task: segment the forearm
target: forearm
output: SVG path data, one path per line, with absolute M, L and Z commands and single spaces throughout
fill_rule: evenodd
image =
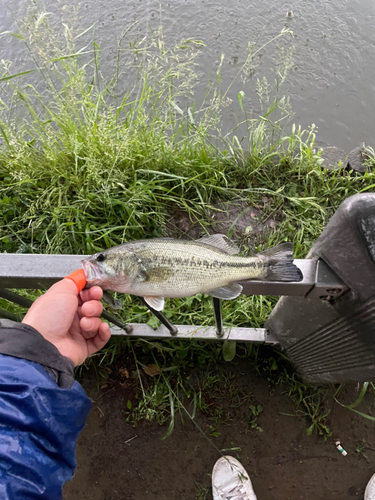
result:
M 32 328 L 27 325 L 17 325 L 12 328 L 0 328 L 0 498 L 9 500 L 38 498 L 51 500 L 60 499 L 62 486 L 66 480 L 71 479 L 76 466 L 75 455 L 76 442 L 86 420 L 91 404 L 83 389 L 73 378 L 73 363 L 59 353 L 57 349 Z

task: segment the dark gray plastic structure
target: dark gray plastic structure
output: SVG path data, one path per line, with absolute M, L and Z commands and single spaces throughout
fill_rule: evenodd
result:
M 270 333 L 277 339 L 303 380 L 311 383 L 375 381 L 375 193 L 355 195 L 349 198 L 342 204 L 310 251 L 307 259 L 322 259 L 350 289 L 336 299 L 337 289 L 327 289 L 326 295 L 317 300 L 306 297 L 282 297 L 277 304 L 266 326 Z M 317 275 L 316 282 L 321 280 Z

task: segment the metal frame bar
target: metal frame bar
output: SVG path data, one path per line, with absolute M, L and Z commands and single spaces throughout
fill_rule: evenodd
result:
M 135 337 L 139 337 L 156 340 L 155 339 L 183 340 L 222 341 L 228 339 L 243 342 L 274 344 L 279 343 L 266 329 L 260 328 L 224 328 L 222 337 L 216 336 L 216 327 L 211 327 L 180 325 L 176 325 L 178 333 L 172 336 L 167 328 L 162 324 L 156 331 L 150 326 L 146 324 L 140 324 L 130 323 L 129 326 L 133 328 L 133 333 L 130 334 L 120 329 L 115 328 L 111 328 L 112 335 L 118 335 L 130 338 Z
M 31 306 L 33 302 L 33 301 L 25 297 L 23 297 L 9 290 L 3 289 L 0 288 L 0 297 L 26 308 L 32 307 Z
M 88 256 L 66 255 L 13 254 L 0 254 L 0 288 L 46 289 L 53 284 L 77 269 L 82 268 L 81 261 Z M 319 261 L 307 259 L 297 259 L 293 262 L 300 268 L 303 274 L 303 280 L 299 282 L 270 282 L 255 280 L 248 280 L 240 282 L 243 287 L 243 294 L 250 295 L 271 295 L 304 296 L 311 298 L 317 298 L 328 295 L 327 290 L 336 290 L 336 298 L 349 289 L 323 261 Z
M 32 301 L 4 288 L 46 289 L 72 272 L 81 267 L 81 260 L 87 256 L 66 255 L 0 254 L 0 296 L 6 299 L 25 307 L 30 307 Z M 227 338 L 244 342 L 254 342 L 272 344 L 278 344 L 277 340 L 270 335 L 266 329 L 244 328 L 224 328 L 222 320 L 221 303 L 219 299 L 213 298 L 214 315 L 216 327 L 205 327 L 181 325 L 172 325 L 163 314 L 150 308 L 141 297 L 140 299 L 163 324 L 156 330 L 145 324 L 125 324 L 116 317 L 103 310 L 102 317 L 118 327 L 111 329 L 113 335 L 121 335 L 127 337 L 163 338 L 183 340 L 210 340 L 221 341 Z M 243 294 L 250 295 L 275 295 L 304 296 L 310 298 L 337 298 L 349 289 L 323 261 L 309 260 L 294 260 L 303 273 L 303 280 L 299 282 L 266 282 L 254 280 L 248 280 L 240 282 L 243 287 Z
M 9 320 L 14 322 L 18 322 L 20 318 L 15 314 L 1 308 L 0 309 L 0 318 Z

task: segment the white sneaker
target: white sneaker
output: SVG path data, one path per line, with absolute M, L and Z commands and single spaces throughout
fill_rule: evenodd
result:
M 374 474 L 369 481 L 366 488 L 364 496 L 364 500 L 375 500 L 375 474 Z
M 242 464 L 236 459 L 230 456 L 224 456 L 217 461 L 213 469 L 212 478 L 213 500 L 258 500 L 254 492 L 250 478 Z M 371 496 L 368 500 L 372 500 Z

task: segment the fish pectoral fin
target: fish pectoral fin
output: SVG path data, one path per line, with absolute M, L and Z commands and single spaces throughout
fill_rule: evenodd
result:
M 166 267 L 155 267 L 157 268 L 152 268 L 147 270 L 145 274 L 145 281 L 155 283 L 160 283 L 165 281 L 172 275 L 174 271 L 172 268 Z
M 233 255 L 238 254 L 240 250 L 236 244 L 231 241 L 228 237 L 222 234 L 213 234 L 215 235 L 206 236 L 195 241 L 198 243 L 202 243 L 209 246 L 213 247 L 218 250 L 220 250 L 225 253 L 229 255 Z
M 165 297 L 149 296 L 144 296 L 143 298 L 145 302 L 146 302 L 148 306 L 157 311 L 162 311 L 164 308 L 165 303 L 164 298 Z
M 242 293 L 243 287 L 239 284 L 235 283 L 231 283 L 231 284 L 226 285 L 210 291 L 206 293 L 213 297 L 226 300 L 233 299 L 237 297 Z

